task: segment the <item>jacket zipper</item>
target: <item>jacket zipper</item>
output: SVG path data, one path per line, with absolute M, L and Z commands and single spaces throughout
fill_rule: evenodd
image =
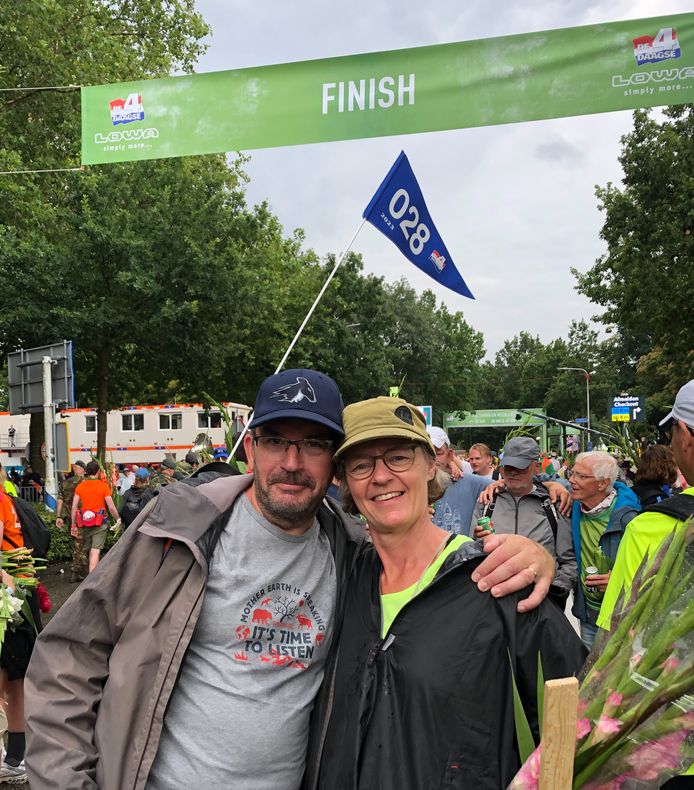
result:
M 307 764 L 306 773 L 314 775 L 310 790 L 317 788 L 320 764 L 322 759 L 322 754 L 332 711 L 336 673 L 339 657 L 339 641 L 335 641 L 335 651 L 329 671 L 331 677 L 325 677 L 324 682 L 329 679 L 329 689 L 325 712 L 322 723 L 315 760 L 310 771 Z M 344 596 L 346 596 L 346 587 L 362 550 L 363 543 L 356 548 L 349 568 L 343 580 L 345 588 Z M 339 626 L 340 630 L 344 617 L 344 603 L 343 603 Z
M 386 651 L 394 642 L 397 635 L 391 632 L 395 626 L 401 619 L 408 608 L 423 595 L 448 575 L 458 570 L 464 563 L 458 563 L 454 566 L 436 574 L 433 580 L 416 595 L 404 604 L 392 622 L 388 630 L 383 638 L 379 639 L 371 650 L 367 659 L 367 666 L 372 666 L 376 661 L 381 653 Z M 381 634 L 382 618 L 382 611 L 379 606 L 378 633 Z
M 135 772 L 135 781 L 132 787 L 135 788 L 142 782 L 141 786 L 144 787 L 144 783 L 140 774 L 146 751 L 151 739 L 151 734 L 153 726 L 153 721 L 161 700 L 163 691 L 160 689 L 152 707 L 152 713 L 146 725 L 146 735 L 143 742 L 143 748 L 137 760 Z M 189 623 L 191 617 L 194 611 L 206 589 L 207 581 L 206 574 L 189 610 L 182 627 L 181 635 L 173 647 L 161 684 L 163 688 L 170 673 L 171 667 L 176 651 L 181 643 L 182 635 Z M 190 643 L 190 639 L 184 655 Z M 191 638 L 193 632 L 194 628 L 191 632 Z M 198 617 L 200 613 L 198 610 Z

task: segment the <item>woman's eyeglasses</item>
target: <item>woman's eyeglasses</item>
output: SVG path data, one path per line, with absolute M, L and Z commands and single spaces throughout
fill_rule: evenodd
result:
M 382 459 L 386 467 L 394 472 L 404 472 L 413 465 L 415 459 L 416 447 L 412 445 L 404 447 L 393 448 L 382 454 L 355 456 L 347 458 L 344 463 L 344 468 L 347 475 L 354 479 L 366 479 L 373 474 L 377 460 Z

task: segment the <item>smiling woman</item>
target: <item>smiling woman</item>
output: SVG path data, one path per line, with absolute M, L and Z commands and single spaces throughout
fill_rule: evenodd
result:
M 345 437 L 336 454 L 337 472 L 347 507 L 367 518 L 374 547 L 360 558 L 347 596 L 331 715 L 321 753 L 309 755 L 309 766 L 318 765 L 317 781 L 310 775 L 307 787 L 395 790 L 413 790 L 425 787 L 498 788 L 507 785 L 519 763 L 514 732 L 512 677 L 516 680 L 528 717 L 537 730 L 535 694 L 538 652 L 547 678 L 571 675 L 579 669 L 586 654 L 577 636 L 555 604 L 544 603 L 531 615 L 517 615 L 515 594 L 500 599 L 480 592 L 469 577 L 485 555 L 481 543 L 440 530 L 431 520 L 430 502 L 442 493 L 442 479 L 423 417 L 416 407 L 398 398 L 381 397 L 347 406 L 343 415 Z M 532 544 L 521 536 L 505 536 Z

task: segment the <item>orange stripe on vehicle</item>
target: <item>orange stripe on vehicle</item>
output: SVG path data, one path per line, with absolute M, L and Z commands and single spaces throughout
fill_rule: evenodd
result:
M 163 451 L 174 450 L 191 450 L 191 444 L 181 445 L 163 445 L 138 446 L 134 445 L 110 446 L 105 447 L 105 451 L 110 452 L 148 451 L 152 451 L 159 450 Z M 90 446 L 71 447 L 69 452 L 90 452 L 97 447 L 94 445 Z

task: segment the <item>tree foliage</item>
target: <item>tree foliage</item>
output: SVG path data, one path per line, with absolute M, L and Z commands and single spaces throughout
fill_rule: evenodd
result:
M 146 3 L 133 3 L 128 0 L 74 0 L 68 4 L 55 0 L 6 0 L 0 10 L 0 87 L 7 90 L 0 91 L 0 170 L 29 170 L 69 168 L 79 164 L 80 119 L 78 86 L 166 75 L 173 70 L 190 70 L 203 48 L 201 40 L 209 29 L 194 8 L 194 0 L 151 0 Z M 115 197 L 114 212 L 124 202 L 113 181 L 117 169 L 107 175 L 97 170 L 90 174 L 44 173 L 0 176 L 0 270 L 9 307 L 0 324 L 0 349 L 5 352 L 20 346 L 42 345 L 66 337 L 74 338 L 84 357 L 89 357 L 89 346 L 80 333 L 88 316 L 99 327 L 102 304 L 108 301 L 108 286 L 103 294 L 93 289 L 94 279 L 85 281 L 83 291 L 77 296 L 80 269 L 102 268 L 102 276 L 108 273 L 98 249 L 87 251 L 85 241 L 90 235 L 89 214 L 95 181 L 111 179 L 110 197 Z M 32 443 L 32 462 L 39 462 L 37 441 Z M 100 336 L 105 349 L 112 343 L 108 334 Z M 101 393 L 101 414 L 108 398 L 107 391 Z M 77 262 L 75 254 L 78 249 L 87 257 Z M 32 419 L 32 434 L 39 423 Z M 81 305 L 82 315 L 73 315 Z
M 591 418 L 596 419 L 609 419 L 611 398 L 633 382 L 633 371 L 621 345 L 614 339 L 600 341 L 596 332 L 585 321 L 572 322 L 567 339 L 558 338 L 545 344 L 536 336 L 523 332 L 506 342 L 493 361 L 482 364 L 478 408 L 543 408 L 551 416 L 570 421 L 587 415 L 585 376 L 580 370 L 559 370 L 563 367 L 585 369 L 590 375 Z
M 664 411 L 682 384 L 694 376 L 694 151 L 694 106 L 683 105 L 664 109 L 663 121 L 656 121 L 647 110 L 634 113 L 634 130 L 622 138 L 622 150 L 619 160 L 624 173 L 622 185 L 597 188 L 597 194 L 605 219 L 601 234 L 607 245 L 607 252 L 585 273 L 574 272 L 578 279 L 578 290 L 605 309 L 598 319 L 617 330 L 628 354 L 637 361 L 636 386 L 650 396 L 649 406 L 658 411 Z
M 341 386 L 346 403 L 387 393 L 389 388 L 405 380 L 401 395 L 416 404 L 433 406 L 435 417 L 440 419 L 443 411 L 473 407 L 480 360 L 483 355 L 483 337 L 468 325 L 460 312 L 452 313 L 442 304 L 438 304 L 431 290 L 418 295 L 404 279 L 390 285 L 379 277 L 362 275 L 363 265 L 360 256 L 350 255 L 342 265 L 290 360 L 292 364 L 315 366 L 333 375 Z M 332 255 L 316 274 L 312 287 L 315 295 L 333 266 Z M 310 299 L 301 307 L 305 312 Z
M 67 339 L 74 341 L 78 403 L 97 405 L 99 448 L 105 447 L 105 411 L 121 404 L 212 396 L 252 402 L 259 382 L 274 369 L 334 263 L 304 249 L 300 230 L 288 236 L 266 205 L 247 207 L 242 158 L 230 165 L 221 155 L 93 167 L 85 172 L 5 177 L 0 183 L 0 274 L 4 284 L 5 308 L 0 318 L 0 352 Z M 0 161 L 5 169 L 65 168 L 78 163 L 79 117 L 78 92 L 59 89 L 36 91 L 34 87 L 124 81 L 190 69 L 201 50 L 200 40 L 208 30 L 189 0 L 153 0 L 147 3 L 92 0 L 63 4 L 49 0 L 9 1 L 0 14 L 0 51 L 3 86 L 24 89 L 2 95 Z M 405 377 L 405 397 L 443 409 L 471 405 L 483 340 L 458 313 L 452 315 L 427 292 L 419 296 L 403 281 L 390 285 L 377 277 L 365 276 L 359 256 L 348 257 L 287 364 L 320 368 L 333 375 L 343 388 L 347 402 L 382 393 Z
M 65 167 L 79 163 L 80 92 L 65 86 L 80 86 L 164 76 L 174 71 L 190 71 L 205 47 L 200 41 L 210 30 L 194 8 L 194 0 L 149 0 L 145 3 L 123 0 L 4 0 L 0 9 L 0 87 L 21 90 L 0 93 L 0 128 L 3 132 L 0 144 L 0 158 L 18 168 L 32 169 Z M 42 176 L 41 183 L 56 185 L 57 181 Z

